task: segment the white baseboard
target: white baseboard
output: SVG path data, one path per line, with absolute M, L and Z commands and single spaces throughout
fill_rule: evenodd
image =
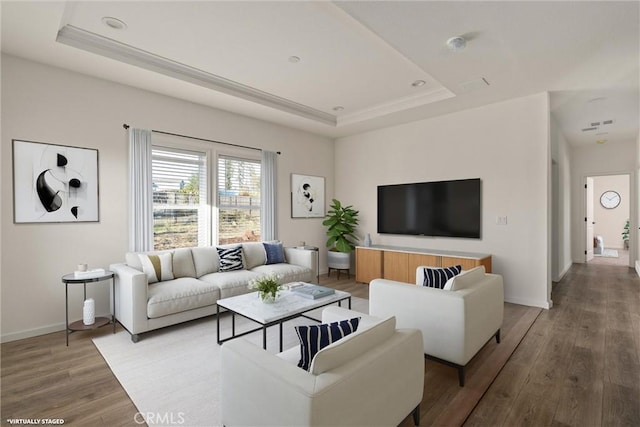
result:
M 552 302 L 544 301 L 532 300 L 519 298 L 505 297 L 505 302 L 521 305 L 543 308 L 544 309 L 550 309 L 552 306 Z
M 33 337 L 47 334 L 66 330 L 65 329 L 65 323 L 61 323 L 27 330 L 23 331 L 4 334 L 0 337 L 0 342 L 4 343 Z
M 571 267 L 572 266 L 572 262 L 569 262 L 563 269 L 559 274 L 560 275 L 556 278 L 551 279 L 555 282 L 559 282 L 564 277 Z
M 65 322 L 59 323 L 41 327 L 31 329 L 22 331 L 3 334 L 0 338 L 1 343 L 9 342 L 48 334 L 63 331 L 65 330 Z M 106 314 L 96 314 L 97 317 L 111 317 L 110 313 Z

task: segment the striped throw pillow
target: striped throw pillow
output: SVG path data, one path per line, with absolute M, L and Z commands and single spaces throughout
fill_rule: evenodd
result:
M 296 326 L 295 329 L 300 341 L 301 358 L 297 366 L 302 368 L 308 371 L 314 356 L 323 348 L 356 331 L 360 318 L 353 318 L 351 319 L 325 324 L 306 326 Z
M 240 245 L 230 247 L 217 247 L 217 250 L 219 257 L 220 262 L 219 267 L 219 271 L 222 272 L 240 270 L 244 269 L 242 246 Z
M 161 281 L 174 279 L 173 268 L 173 255 L 172 251 L 167 253 L 157 254 L 138 254 L 142 267 L 143 271 L 146 275 L 148 280 L 148 284 L 155 283 Z
M 453 267 L 439 268 L 424 268 L 424 277 L 423 286 L 437 288 L 442 289 L 448 280 L 456 275 L 460 274 L 462 267 L 461 265 L 451 266 Z

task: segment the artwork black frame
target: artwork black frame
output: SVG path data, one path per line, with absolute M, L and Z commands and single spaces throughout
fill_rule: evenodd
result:
M 99 222 L 99 155 L 98 150 L 87 148 L 45 143 L 18 139 L 12 139 L 13 205 L 14 223 L 60 223 Z

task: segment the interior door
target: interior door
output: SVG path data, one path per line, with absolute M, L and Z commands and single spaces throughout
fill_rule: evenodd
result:
M 594 255 L 594 207 L 593 182 L 593 178 L 587 176 L 585 185 L 586 211 L 585 221 L 586 229 L 586 263 L 593 259 Z

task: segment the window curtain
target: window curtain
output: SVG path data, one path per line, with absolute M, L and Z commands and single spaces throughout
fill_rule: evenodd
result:
M 276 220 L 276 186 L 277 170 L 276 165 L 277 153 L 263 150 L 262 152 L 261 167 L 261 236 L 263 241 L 277 240 Z
M 153 209 L 152 154 L 152 134 L 151 130 L 129 128 L 129 251 L 148 251 L 153 250 Z

